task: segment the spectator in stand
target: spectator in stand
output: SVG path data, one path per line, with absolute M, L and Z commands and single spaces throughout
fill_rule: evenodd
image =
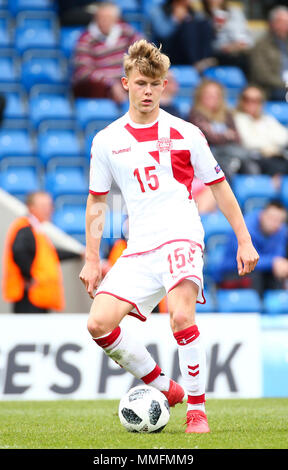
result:
M 212 23 L 215 31 L 215 37 L 213 53 L 217 60 L 219 65 L 239 66 L 247 76 L 248 74 L 248 52 L 253 44 L 253 40 L 243 8 L 230 6 L 228 0 L 202 0 L 203 10 Z
M 233 113 L 228 109 L 225 98 L 225 89 L 218 81 L 204 79 L 195 90 L 194 103 L 190 113 L 190 122 L 199 127 L 205 136 L 217 161 L 222 168 L 228 180 L 231 180 L 234 174 L 242 170 L 246 172 L 247 156 L 247 152 L 241 145 L 240 138 L 234 123 Z
M 249 151 L 252 158 L 259 169 L 259 173 L 269 174 L 271 176 L 288 173 L 288 161 L 285 157 L 288 153 L 288 129 L 283 125 L 273 116 L 266 113 L 263 109 L 265 98 L 263 91 L 258 86 L 248 85 L 240 94 L 237 108 L 234 116 L 236 127 L 240 136 L 242 144 Z
M 104 2 L 97 5 L 93 20 L 88 26 L 87 30 L 81 35 L 76 45 L 74 57 L 74 71 L 72 80 L 72 84 L 75 97 L 101 98 L 112 98 L 116 103 L 120 104 L 127 100 L 127 94 L 123 88 L 120 79 L 123 74 L 122 65 L 123 55 L 131 44 L 141 36 L 128 24 L 120 20 L 120 11 L 117 5 L 109 2 Z
M 279 6 L 272 9 L 269 14 L 269 29 L 267 33 L 257 41 L 256 45 L 252 49 L 250 55 L 250 81 L 264 89 L 269 100 L 284 100 L 287 91 L 288 79 L 288 8 L 284 6 Z
M 286 256 L 287 236 L 287 212 L 285 207 L 281 202 L 272 200 L 261 210 L 256 215 L 254 211 L 245 216 L 245 220 L 254 245 L 260 257 L 257 265 L 253 273 L 249 274 L 243 284 L 244 279 L 238 277 L 237 272 L 236 256 L 237 252 L 237 244 L 233 234 L 228 239 L 219 270 L 219 286 L 223 288 L 229 288 L 250 287 L 256 289 L 258 293 L 262 296 L 265 290 L 270 289 L 283 289 L 288 278 L 288 260 Z
M 45 192 L 36 192 L 28 195 L 26 202 L 28 212 L 27 216 L 17 218 L 11 225 L 7 234 L 3 262 L 2 291 L 4 300 L 13 304 L 13 313 L 47 313 L 51 310 L 64 310 L 65 302 L 60 261 L 68 259 L 79 258 L 80 255 L 64 250 L 57 250 L 43 230 L 42 223 L 50 221 L 53 210 L 52 196 Z
M 157 5 L 151 8 L 150 19 L 153 39 L 155 43 L 162 44 L 162 51 L 169 56 L 172 65 L 193 65 L 200 71 L 209 66 L 216 63 L 212 55 L 212 43 L 214 38 L 214 34 L 212 25 L 204 16 L 194 11 L 189 0 L 166 0 L 163 4 Z

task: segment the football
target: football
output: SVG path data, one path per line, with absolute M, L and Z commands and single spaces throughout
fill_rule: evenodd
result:
M 118 413 L 121 424 L 130 432 L 149 433 L 158 432 L 162 431 L 169 421 L 170 415 L 170 409 L 168 401 L 163 393 L 152 387 L 145 385 L 139 385 L 129 390 L 120 400 Z

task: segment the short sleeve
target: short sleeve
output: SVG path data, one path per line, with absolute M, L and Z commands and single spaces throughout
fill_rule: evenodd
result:
M 98 133 L 94 138 L 92 143 L 91 152 L 90 167 L 89 190 L 90 194 L 106 194 L 110 191 L 112 180 L 112 176 L 111 171 L 109 166 L 108 153 L 102 138 Z
M 193 126 L 194 130 L 193 135 L 193 140 L 191 146 L 191 163 L 194 169 L 194 173 L 197 178 L 207 185 L 211 185 L 225 180 L 225 175 L 212 153 L 205 137 L 201 130 L 195 126 Z

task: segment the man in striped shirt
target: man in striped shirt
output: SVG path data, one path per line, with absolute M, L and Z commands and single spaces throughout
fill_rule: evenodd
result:
M 72 84 L 75 97 L 106 98 L 112 98 L 115 102 L 120 103 L 127 100 L 127 95 L 121 84 L 120 80 L 123 74 L 123 55 L 134 41 L 140 38 L 140 35 L 128 24 L 122 21 L 120 17 L 120 11 L 117 5 L 108 2 L 104 2 L 97 6 L 93 21 L 89 24 L 87 29 L 80 37 L 76 45 L 73 62 L 74 70 Z

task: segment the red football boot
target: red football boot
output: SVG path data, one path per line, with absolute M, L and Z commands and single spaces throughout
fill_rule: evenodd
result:
M 174 407 L 177 403 L 182 403 L 185 395 L 184 389 L 177 383 L 171 379 L 170 380 L 170 386 L 168 391 L 162 391 L 162 392 L 166 397 L 168 401 L 170 407 Z
M 186 420 L 187 427 L 185 431 L 187 433 L 206 433 L 210 432 L 206 414 L 203 411 L 199 410 L 189 410 L 187 413 L 187 422 Z

